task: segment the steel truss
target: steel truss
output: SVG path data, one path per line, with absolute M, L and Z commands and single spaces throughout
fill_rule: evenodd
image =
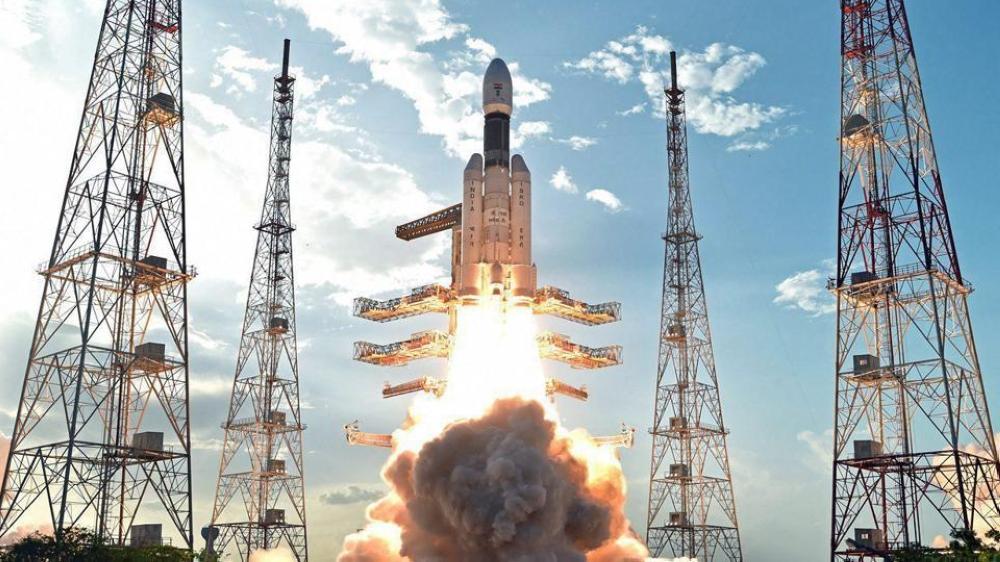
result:
M 91 528 L 100 539 L 112 544 L 127 544 L 134 524 L 168 525 L 166 541 L 188 550 L 193 546 L 190 485 L 190 432 L 188 416 L 188 350 L 186 288 L 195 271 L 187 264 L 184 207 L 181 0 L 108 0 L 50 259 L 38 269 L 45 281 L 0 496 L 0 536 L 21 522 L 35 524 L 47 519 L 58 533 L 71 527 Z M 161 542 L 162 526 L 148 542 Z
M 666 92 L 669 175 L 669 195 L 660 338 L 653 429 L 653 441 L 647 525 L 647 545 L 653 557 L 686 557 L 706 561 L 726 560 L 742 561 L 742 556 L 726 439 L 728 432 L 723 421 L 698 245 L 700 238 L 695 229 L 689 182 L 684 91 L 678 88 L 675 55 L 671 53 L 673 84 Z
M 911 34 L 902 0 L 842 0 L 842 116 L 837 277 L 829 283 L 838 303 L 831 561 L 883 560 L 911 544 L 930 544 L 933 538 L 957 529 L 989 530 L 1000 512 L 995 494 L 1000 483 L 996 448 L 967 306 L 971 285 L 962 277 L 925 107 Z
M 219 555 L 233 555 L 245 562 L 255 550 L 287 546 L 298 561 L 307 561 L 307 549 L 302 432 L 305 428 L 301 420 L 296 334 L 292 233 L 295 229 L 291 221 L 289 181 L 295 78 L 288 74 L 289 43 L 285 41 L 283 72 L 274 81 L 268 181 L 260 221 L 256 228 L 258 236 L 229 412 L 224 424 L 225 436 L 211 525 L 219 531 L 214 547 Z

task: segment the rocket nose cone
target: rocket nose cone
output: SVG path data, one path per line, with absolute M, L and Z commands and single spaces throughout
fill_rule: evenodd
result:
M 506 64 L 502 59 L 496 58 L 489 65 L 484 76 L 483 87 L 483 109 L 486 114 L 498 111 L 511 115 L 512 110 L 512 101 L 513 91 L 511 74 Z
M 465 169 L 466 172 L 479 172 L 481 175 L 483 168 L 483 157 L 479 154 L 475 152 L 470 158 Z
M 513 156 L 511 163 L 511 173 L 530 173 L 529 167 L 528 168 L 524 159 L 519 153 Z

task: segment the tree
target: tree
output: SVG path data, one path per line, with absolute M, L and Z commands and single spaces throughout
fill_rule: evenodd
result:
M 0 562 L 82 562 L 91 561 L 124 562 L 191 562 L 195 560 L 212 561 L 203 554 L 195 555 L 189 551 L 169 546 L 124 547 L 105 544 L 91 532 L 71 528 L 64 531 L 57 536 L 47 536 L 36 533 L 28 536 L 11 546 L 4 552 L 0 552 Z
M 951 533 L 952 539 L 947 550 L 933 550 L 919 545 L 905 550 L 892 557 L 892 562 L 1000 562 L 1000 550 L 997 549 L 997 545 L 1000 541 L 1000 532 L 991 530 L 986 533 L 986 539 L 992 544 L 988 544 L 973 531 L 969 530 L 956 530 Z

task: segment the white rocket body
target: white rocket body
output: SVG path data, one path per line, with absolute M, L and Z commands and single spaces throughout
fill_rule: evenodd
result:
M 464 300 L 474 300 L 487 295 L 500 296 L 514 304 L 527 304 L 534 298 L 536 289 L 536 270 L 531 257 L 531 176 L 523 158 L 519 154 L 510 159 L 510 119 L 512 111 L 512 80 L 506 64 L 500 59 L 494 59 L 489 65 L 483 82 L 484 138 L 484 157 L 476 153 L 470 158 L 464 173 L 461 270 L 459 295 Z

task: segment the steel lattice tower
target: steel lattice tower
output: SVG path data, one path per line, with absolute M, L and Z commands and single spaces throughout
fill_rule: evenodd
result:
M 830 282 L 838 303 L 831 560 L 883 560 L 896 550 L 959 529 L 985 530 L 996 524 L 998 475 L 997 453 L 967 306 L 971 285 L 962 277 L 924 102 L 911 35 L 902 0 L 842 0 L 842 115 L 837 277 Z
M 172 545 L 192 548 L 188 400 L 188 347 L 186 287 L 194 272 L 187 262 L 185 233 L 181 27 L 181 0 L 108 0 L 50 259 L 38 268 L 45 281 L 0 497 L 0 535 L 44 512 L 58 533 L 70 527 L 90 527 L 101 539 L 114 544 L 149 544 L 161 542 L 162 525 L 167 524 Z
M 666 243 L 656 399 L 652 432 L 653 442 L 647 527 L 647 544 L 652 556 L 688 557 L 704 561 L 727 560 L 742 561 L 742 557 L 726 440 L 728 432 L 723 421 L 698 245 L 701 237 L 696 233 L 690 194 L 684 92 L 677 85 L 676 53 L 671 52 L 672 84 L 666 93 L 669 173 L 668 224 L 664 239 Z
M 224 425 L 225 437 L 211 525 L 219 530 L 216 548 L 219 554 L 234 554 L 244 561 L 257 549 L 272 549 L 284 543 L 300 562 L 307 560 L 306 521 L 303 475 L 302 435 L 296 334 L 292 239 L 289 181 L 295 78 L 289 75 L 289 43 L 285 40 L 282 73 L 274 81 L 268 181 L 258 231 L 242 336 L 228 417 Z

